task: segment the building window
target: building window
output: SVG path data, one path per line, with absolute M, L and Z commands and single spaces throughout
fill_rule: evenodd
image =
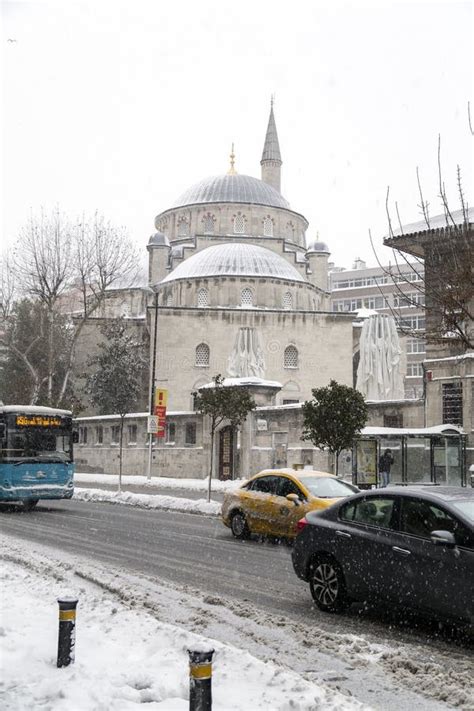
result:
M 291 345 L 285 349 L 284 354 L 284 368 L 298 368 L 298 351 L 295 346 Z
M 172 422 L 168 422 L 166 426 L 166 443 L 170 444 L 175 442 L 176 430 L 176 424 Z
M 253 294 L 251 289 L 250 288 L 246 288 L 242 290 L 241 295 L 241 306 L 252 306 L 253 304 Z
M 273 221 L 271 217 L 267 216 L 263 221 L 263 232 L 264 236 L 271 237 L 273 237 Z
M 463 425 L 463 416 L 462 407 L 463 403 L 462 392 L 462 382 L 454 382 L 452 383 L 444 383 L 442 386 L 442 408 L 443 424 L 451 424 L 461 426 Z
M 412 293 L 398 294 L 394 294 L 394 306 L 398 308 L 402 308 L 413 307 L 425 304 L 425 295 L 421 292 L 410 292 Z
M 87 444 L 88 438 L 88 428 L 86 427 L 80 427 L 79 430 L 79 443 L 83 444 Z
M 186 218 L 181 216 L 178 220 L 178 237 L 185 237 L 189 236 L 189 224 Z
M 422 364 L 420 363 L 413 362 L 407 364 L 407 377 L 423 377 L 423 371 Z
M 100 445 L 103 444 L 103 425 L 99 425 L 95 427 L 96 444 Z
M 111 428 L 111 444 L 119 444 L 120 438 L 120 425 L 113 425 Z
M 190 445 L 196 445 L 196 423 L 192 422 L 187 422 L 185 428 L 185 444 Z
M 196 348 L 195 353 L 195 365 L 199 367 L 208 367 L 210 360 L 210 350 L 208 345 L 204 343 L 200 343 Z
M 407 354 L 426 353 L 426 343 L 424 339 L 413 338 L 409 338 L 407 341 Z
M 170 294 L 168 295 L 167 295 L 165 304 L 169 307 L 173 306 L 173 296 L 174 295 Z
M 421 330 L 425 329 L 425 319 L 424 315 L 415 315 L 413 316 L 396 319 L 397 324 L 401 329 L 410 330 Z
M 398 413 L 394 414 L 383 414 L 383 426 L 393 428 L 403 428 L 403 413 Z
M 239 213 L 234 217 L 233 224 L 233 230 L 235 234 L 241 234 L 245 233 L 245 217 L 240 213 Z
M 129 425 L 128 426 L 128 443 L 131 444 L 136 444 L 137 440 L 137 424 L 131 424 Z
M 290 292 L 286 292 L 283 294 L 282 303 L 283 309 L 288 309 L 286 310 L 292 309 L 293 305 L 292 295 Z
M 202 220 L 203 224 L 203 230 L 204 234 L 213 234 L 214 232 L 215 219 L 213 215 L 209 213 L 207 213 L 203 218 Z
M 283 399 L 282 404 L 285 405 L 295 404 L 299 403 L 299 400 L 297 399 Z
M 209 294 L 207 289 L 201 288 L 203 289 L 199 289 L 197 297 L 197 303 L 198 307 L 207 307 L 209 303 Z

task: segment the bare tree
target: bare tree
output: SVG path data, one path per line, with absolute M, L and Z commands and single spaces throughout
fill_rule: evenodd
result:
M 455 344 L 463 350 L 472 350 L 474 346 L 474 336 L 472 326 L 474 315 L 474 287 L 472 255 L 474 251 L 472 216 L 463 191 L 461 169 L 457 165 L 456 176 L 459 207 L 455 212 L 449 204 L 441 167 L 441 142 L 438 138 L 438 184 L 441 216 L 431 217 L 430 206 L 424 196 L 418 167 L 415 171 L 420 201 L 418 207 L 422 216 L 421 224 L 410 228 L 404 227 L 399 212 L 398 203 L 394 205 L 397 225 L 395 229 L 389 200 L 390 192 L 388 187 L 386 197 L 386 208 L 389 232 L 384 244 L 392 248 L 393 262 L 389 267 L 383 267 L 375 249 L 370 231 L 369 236 L 376 259 L 384 274 L 395 286 L 396 306 L 389 305 L 401 331 L 413 337 L 423 337 L 430 344 Z M 426 326 L 424 332 L 403 320 L 403 313 L 397 307 L 412 307 L 425 310 Z
M 17 293 L 2 301 L 4 324 L 1 336 L 3 346 L 17 355 L 27 368 L 35 385 L 32 392 L 32 403 L 36 403 L 41 396 L 45 403 L 58 406 L 64 403 L 74 362 L 75 348 L 86 321 L 101 308 L 108 288 L 119 283 L 124 286 L 131 284 L 137 272 L 138 255 L 124 229 L 116 227 L 96 213 L 91 219 L 70 220 L 56 209 L 50 216 L 43 213 L 38 217 L 32 215 L 20 234 L 19 239 L 8 259 L 10 275 L 17 286 Z M 12 305 L 15 299 L 26 298 L 41 306 L 43 321 L 39 330 L 32 333 L 31 342 L 19 348 L 15 340 L 15 326 Z M 56 366 L 58 357 L 55 340 L 59 323 L 66 338 L 62 338 L 61 371 Z M 42 357 L 33 363 L 29 357 L 39 338 L 42 343 Z

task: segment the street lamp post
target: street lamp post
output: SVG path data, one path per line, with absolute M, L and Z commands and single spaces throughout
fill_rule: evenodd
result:
M 156 374 L 156 362 L 157 340 L 158 307 L 158 291 L 154 290 L 154 317 L 153 340 L 152 370 L 150 382 L 149 405 L 149 412 L 150 416 L 154 414 L 154 408 L 155 390 L 156 384 L 155 380 Z M 147 480 L 151 481 L 152 455 L 153 433 L 149 432 L 149 441 L 148 445 L 149 449 L 148 454 L 148 463 Z

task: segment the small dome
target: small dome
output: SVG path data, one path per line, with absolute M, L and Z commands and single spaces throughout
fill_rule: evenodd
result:
M 315 241 L 310 243 L 307 248 L 306 253 L 325 253 L 330 254 L 329 248 L 325 242 L 319 241 Z
M 161 284 L 181 279 L 206 278 L 224 276 L 268 277 L 296 282 L 306 282 L 305 278 L 284 258 L 271 250 L 251 244 L 230 243 L 209 247 L 191 256 L 181 263 L 163 280 Z
M 226 174 L 207 178 L 197 183 L 184 192 L 172 206 L 174 208 L 197 204 L 216 203 L 242 203 L 255 204 L 290 209 L 289 203 L 285 199 L 277 190 L 268 184 L 256 178 L 250 176 L 237 174 Z
M 151 246 L 164 246 L 169 247 L 170 243 L 167 237 L 162 232 L 158 231 L 149 238 L 148 245 Z

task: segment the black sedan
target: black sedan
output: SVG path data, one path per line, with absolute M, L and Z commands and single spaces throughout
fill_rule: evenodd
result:
M 409 486 L 388 488 L 365 492 L 346 499 L 321 512 L 309 512 L 298 524 L 299 530 L 292 553 L 293 566 L 298 576 L 309 583 L 313 598 L 321 610 L 331 612 L 341 611 L 352 601 L 384 600 L 395 606 L 409 607 L 432 614 L 474 623 L 474 489 Z

